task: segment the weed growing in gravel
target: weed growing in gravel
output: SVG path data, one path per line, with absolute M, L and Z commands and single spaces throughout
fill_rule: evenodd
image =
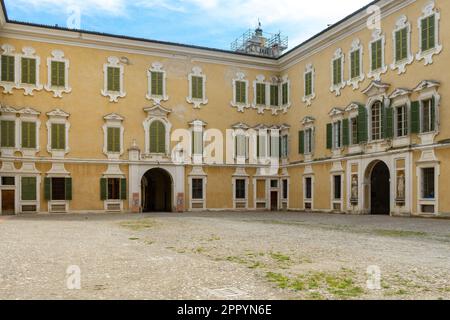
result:
M 148 219 L 144 219 L 140 220 L 134 220 L 121 222 L 120 225 L 121 226 L 127 229 L 134 231 L 141 231 L 145 230 L 150 229 L 156 226 L 156 222 L 152 220 Z
M 398 230 L 392 230 L 391 230 L 378 229 L 373 231 L 376 235 L 392 237 L 398 237 L 402 238 L 405 237 L 423 237 L 427 236 L 427 233 L 423 232 L 408 231 Z
M 134 241 L 140 240 L 140 238 L 130 237 L 129 240 Z

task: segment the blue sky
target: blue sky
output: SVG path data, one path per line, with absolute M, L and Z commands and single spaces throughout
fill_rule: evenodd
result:
M 280 31 L 288 36 L 291 48 L 324 29 L 330 24 L 334 23 L 367 4 L 371 0 L 276 0 L 272 1 L 250 0 L 5 0 L 9 18 L 15 20 L 52 25 L 66 26 L 78 19 L 70 19 L 74 12 L 80 12 L 81 29 L 166 41 L 225 49 L 229 49 L 231 42 L 249 28 L 254 28 L 260 18 L 265 32 L 276 33 Z

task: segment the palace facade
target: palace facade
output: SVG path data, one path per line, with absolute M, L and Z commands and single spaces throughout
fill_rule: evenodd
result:
M 446 106 L 450 81 L 450 2 L 445 0 L 379 0 L 369 13 L 365 7 L 281 56 L 256 55 L 17 22 L 9 20 L 3 3 L 0 15 L 0 105 L 0 214 L 82 212 L 234 210 L 281 210 L 412 216 L 450 216 L 449 179 L 450 175 L 450 111 Z

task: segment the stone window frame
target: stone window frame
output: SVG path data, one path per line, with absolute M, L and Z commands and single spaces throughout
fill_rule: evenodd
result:
M 164 108 L 160 105 L 156 105 L 149 108 L 144 108 L 144 112 L 146 112 L 147 116 L 143 123 L 143 127 L 145 135 L 144 141 L 145 145 L 144 156 L 147 157 L 153 158 L 157 160 L 161 160 L 166 157 L 170 156 L 170 139 L 172 124 L 169 120 L 168 117 L 172 110 Z M 159 121 L 163 123 L 165 127 L 165 154 L 155 154 L 150 152 L 150 128 L 151 124 L 156 121 Z
M 12 121 L 15 123 L 14 128 L 14 147 L 1 147 L 0 150 L 3 156 L 13 157 L 14 152 L 20 151 L 20 147 L 21 143 L 20 138 L 20 130 L 21 132 L 20 124 L 20 120 L 17 116 L 19 111 L 11 107 L 1 106 L 0 109 L 0 121 Z
M 434 206 L 434 213 L 431 213 L 431 215 L 435 216 L 439 214 L 439 178 L 441 174 L 440 167 L 440 163 L 435 154 L 435 150 L 424 150 L 419 161 L 417 162 L 416 169 L 416 176 L 418 185 L 417 190 L 417 214 L 427 214 L 422 211 L 422 205 L 430 205 Z M 433 168 L 435 176 L 434 180 L 435 184 L 435 199 L 424 199 L 422 195 L 422 184 L 423 180 L 422 175 L 422 169 Z
M 147 88 L 147 93 L 146 97 L 147 99 L 152 101 L 156 104 L 161 104 L 161 102 L 169 100 L 169 96 L 167 94 L 167 73 L 165 69 L 163 64 L 159 62 L 154 62 L 151 66 L 147 71 L 147 83 L 148 81 Z M 158 95 L 154 95 L 152 91 L 152 80 L 151 76 L 152 72 L 157 72 L 162 73 L 163 77 L 163 84 L 162 82 L 163 89 L 162 96 Z
M 302 177 L 303 197 L 303 208 L 305 211 L 308 210 L 314 211 L 314 205 L 315 185 L 315 175 L 313 171 L 312 170 L 311 166 L 308 166 L 305 170 L 305 172 Z M 306 182 L 307 178 L 311 178 L 311 197 L 309 200 L 307 197 L 307 193 Z M 311 209 L 307 209 L 306 207 L 306 203 L 308 203 L 311 205 Z
M 70 153 L 69 140 L 70 142 L 69 135 L 71 125 L 68 119 L 71 115 L 58 108 L 46 114 L 49 118 L 46 123 L 47 129 L 47 152 L 52 155 L 53 158 L 64 158 L 66 154 Z M 52 150 L 52 124 L 64 124 L 65 128 L 65 150 Z
M 72 89 L 69 83 L 69 75 L 70 63 L 69 59 L 65 58 L 64 52 L 61 50 L 53 50 L 51 53 L 53 57 L 48 57 L 47 60 L 48 83 L 45 86 L 45 90 L 49 92 L 53 92 L 55 98 L 62 98 L 63 93 L 64 94 L 72 93 Z M 58 87 L 52 86 L 52 62 L 63 62 L 65 66 L 65 87 Z
M 393 62 L 390 67 L 392 71 L 398 69 L 398 74 L 400 75 L 406 73 L 406 67 L 414 62 L 414 56 L 412 52 L 411 45 L 411 35 L 412 29 L 411 24 L 408 20 L 407 15 L 402 15 L 397 19 L 394 30 L 392 31 L 393 47 Z M 396 33 L 404 29 L 406 28 L 407 32 L 407 58 L 400 61 L 396 61 Z
M 17 56 L 18 58 L 16 62 L 17 71 L 16 76 L 16 89 L 24 89 L 24 96 L 32 96 L 34 95 L 33 91 L 41 91 L 44 87 L 40 82 L 40 66 L 41 60 L 40 56 L 36 55 L 36 50 L 31 47 L 25 47 L 22 49 L 22 53 Z M 21 82 L 22 74 L 22 58 L 32 59 L 36 59 L 36 84 L 25 84 Z
M 316 98 L 315 87 L 315 69 L 312 63 L 308 63 L 310 64 L 307 64 L 303 73 L 303 78 L 304 84 L 302 101 L 306 104 L 307 108 L 308 107 L 312 105 L 312 101 Z M 312 94 L 306 96 L 306 75 L 311 72 L 311 78 Z
M 20 124 L 19 133 L 19 146 L 20 146 L 19 150 L 26 156 L 34 156 L 40 149 L 40 130 L 41 122 L 39 118 L 41 113 L 38 111 L 31 108 L 24 108 L 18 111 Z M 36 148 L 24 148 L 22 145 L 22 122 L 32 122 L 36 124 L 35 132 L 36 142 Z
M 188 97 L 186 98 L 187 102 L 194 105 L 194 109 L 201 109 L 201 106 L 204 105 L 208 104 L 208 101 L 206 91 L 206 86 L 207 76 L 203 73 L 202 68 L 201 68 L 197 66 L 192 68 L 192 72 L 188 75 L 189 91 Z M 195 98 L 195 100 L 192 96 L 192 78 L 195 77 L 200 77 L 203 79 L 202 84 L 202 89 L 203 97 L 200 99 Z
M 416 87 L 413 91 L 418 94 L 418 100 L 420 103 L 420 132 L 418 135 L 421 140 L 421 144 L 433 144 L 437 135 L 439 135 L 440 131 L 440 105 L 441 97 L 438 91 L 439 86 L 440 88 L 440 83 L 434 81 L 424 80 Z M 423 101 L 424 101 L 434 98 L 435 104 L 435 130 L 430 132 L 423 132 Z
M 251 106 L 249 102 L 249 82 L 246 78 L 246 75 L 242 72 L 238 72 L 235 77 L 232 81 L 233 98 L 231 102 L 231 106 L 235 108 L 237 108 L 238 112 L 244 112 L 244 110 L 250 108 Z M 238 103 L 236 100 L 236 82 L 244 82 L 246 85 L 246 103 Z
M 393 139 L 393 143 L 395 147 L 400 146 L 406 146 L 410 144 L 411 140 L 410 136 L 411 134 L 410 130 L 411 118 L 410 112 L 411 110 L 411 98 L 412 90 L 406 89 L 397 89 L 388 97 L 391 101 L 391 106 L 393 109 L 393 128 L 394 132 Z M 402 136 L 398 136 L 398 122 L 397 124 L 398 107 L 406 106 L 407 135 Z
M 440 11 L 436 8 L 434 0 L 430 0 L 422 9 L 422 15 L 418 19 L 419 41 L 419 51 L 416 55 L 416 60 L 419 61 L 424 60 L 424 64 L 425 66 L 429 65 L 433 63 L 433 56 L 441 53 L 443 49 L 443 45 L 440 42 L 441 39 L 440 34 L 440 20 L 441 18 Z M 421 43 L 422 45 L 422 20 L 427 18 L 431 16 L 431 15 L 435 15 L 435 48 L 422 52 Z
M 289 75 L 285 75 L 281 77 L 280 90 L 280 107 L 283 113 L 287 113 L 288 111 L 288 109 L 290 109 L 292 104 L 291 101 L 291 81 L 288 76 Z M 283 89 L 284 85 L 287 85 L 287 103 L 285 104 L 283 104 Z
M 364 47 L 361 42 L 360 39 L 354 39 L 352 43 L 351 48 L 348 54 L 349 68 L 349 80 L 347 81 L 347 85 L 352 87 L 354 91 L 355 90 L 359 89 L 360 86 L 359 83 L 365 80 L 365 74 L 363 69 L 364 65 L 363 61 L 364 51 Z M 359 50 L 359 61 L 360 75 L 354 78 L 351 78 L 352 72 L 352 54 Z
M 332 122 L 332 149 L 333 157 L 337 157 L 341 156 L 344 149 L 344 142 L 343 135 L 344 137 L 343 126 L 343 122 L 345 114 L 345 112 L 343 109 L 335 107 L 330 111 L 329 116 L 331 118 Z M 336 147 L 336 136 L 335 127 L 337 123 L 339 123 L 340 121 L 340 147 Z
M 15 52 L 15 47 L 11 45 L 7 44 L 3 44 L 1 47 L 2 51 L 1 55 L 9 56 L 14 57 L 14 81 L 12 82 L 1 81 L 1 78 L 0 81 L 0 87 L 3 87 L 4 91 L 2 92 L 5 94 L 11 94 L 13 93 L 13 89 L 18 88 L 19 84 L 19 66 L 20 58 L 19 60 L 20 54 L 20 53 Z M 0 65 L 0 73 L 1 71 L 1 63 Z
M 257 109 L 258 114 L 264 114 L 264 111 L 269 108 L 270 93 L 269 84 L 266 80 L 265 76 L 263 75 L 258 75 L 255 81 L 253 81 L 253 87 L 254 97 L 252 105 L 252 108 Z M 259 84 L 264 84 L 265 88 L 265 104 L 261 105 L 262 104 L 257 104 L 257 85 Z
M 245 168 L 240 168 L 238 167 L 232 177 L 232 186 L 233 206 L 233 210 L 237 210 L 238 209 L 237 203 L 245 204 L 245 208 L 239 208 L 241 210 L 248 210 L 249 208 L 249 188 L 250 178 L 248 174 L 246 173 Z M 236 180 L 244 180 L 245 182 L 245 199 L 237 199 L 236 196 Z
M 315 122 L 315 118 L 314 118 L 310 116 L 307 116 L 301 121 L 302 129 L 305 133 L 304 138 L 304 153 L 305 161 L 312 161 L 313 155 L 314 157 L 315 147 L 315 139 L 316 133 Z M 307 146 L 306 139 L 306 132 L 307 130 L 311 130 L 312 137 L 311 138 L 312 145 L 311 146 L 311 152 L 307 152 L 306 147 Z
M 111 103 L 118 103 L 119 98 L 124 98 L 127 94 L 124 87 L 124 65 L 119 58 L 114 56 L 107 57 L 108 62 L 103 65 L 104 81 L 103 88 L 100 93 L 105 97 L 109 97 Z M 117 92 L 113 92 L 108 90 L 108 67 L 115 68 L 120 68 L 120 90 Z
M 124 153 L 124 132 L 125 130 L 123 124 L 124 118 L 118 114 L 112 113 L 107 115 L 103 118 L 105 122 L 102 127 L 104 138 L 103 153 L 110 159 L 118 160 Z M 108 128 L 120 128 L 120 152 L 112 152 L 108 151 Z
M 377 81 L 381 81 L 381 75 L 385 74 L 387 72 L 388 68 L 386 64 L 385 50 L 386 42 L 386 37 L 384 33 L 383 33 L 381 29 L 375 29 L 372 34 L 372 38 L 369 44 L 369 58 L 370 66 L 368 74 L 367 73 L 368 78 L 371 78 Z M 375 70 L 372 70 L 372 47 L 373 46 L 371 45 L 381 40 L 382 56 L 382 63 L 381 67 Z
M 206 209 L 207 208 L 206 203 L 207 205 L 207 174 L 202 170 L 204 169 L 200 166 L 197 166 L 193 167 L 191 172 L 188 176 L 189 196 L 189 210 L 192 211 L 201 211 Z M 202 199 L 194 199 L 192 190 L 193 184 L 193 180 L 196 179 L 202 180 L 202 186 L 203 190 Z M 202 208 L 194 208 L 194 204 L 202 204 Z
M 345 81 L 344 73 L 345 59 L 345 55 L 343 52 L 342 48 L 338 48 L 335 52 L 331 61 L 331 84 L 330 91 L 335 93 L 336 97 L 341 95 L 341 91 L 345 88 L 347 84 Z M 336 84 L 334 84 L 334 62 L 339 59 L 341 59 L 341 79 L 340 83 Z

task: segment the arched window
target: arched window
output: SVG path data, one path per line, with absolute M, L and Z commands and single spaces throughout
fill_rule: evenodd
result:
M 382 106 L 381 102 L 378 101 L 373 104 L 371 108 L 371 122 L 372 140 L 374 141 L 383 139 L 382 138 Z
M 155 121 L 153 122 L 152 122 L 149 129 L 150 137 L 150 153 L 159 154 L 165 154 L 166 152 L 166 131 L 164 123 L 160 121 Z

